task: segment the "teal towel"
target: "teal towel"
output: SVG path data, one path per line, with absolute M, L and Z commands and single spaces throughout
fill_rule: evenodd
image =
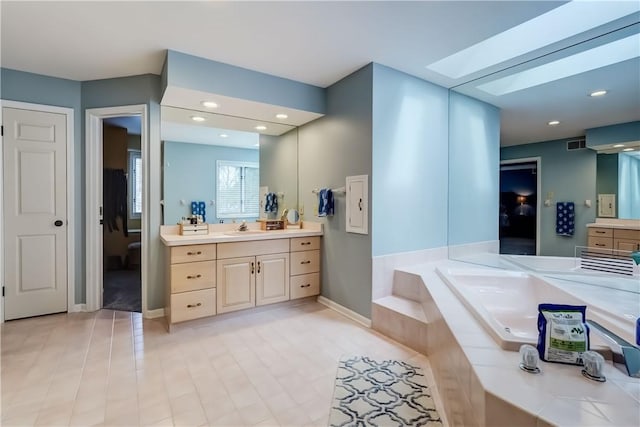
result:
M 632 252 L 630 256 L 634 261 L 637 264 L 635 265 L 640 265 L 640 251 L 635 251 L 637 252 Z

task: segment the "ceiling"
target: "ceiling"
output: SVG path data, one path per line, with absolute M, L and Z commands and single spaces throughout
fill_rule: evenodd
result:
M 150 73 L 160 74 L 166 48 L 322 87 L 326 87 L 370 62 L 376 62 L 464 93 L 475 91 L 473 80 L 540 55 L 546 55 L 615 30 L 613 25 L 626 26 L 638 21 L 637 15 L 544 47 L 460 78 L 450 78 L 426 68 L 430 64 L 565 4 L 561 1 L 438 1 L 268 2 L 189 1 L 103 2 L 1 1 L 1 43 L 0 66 L 7 68 L 81 81 Z M 502 145 L 508 145 L 582 135 L 587 128 L 636 120 L 640 120 L 640 62 L 636 59 L 499 97 L 476 93 L 472 95 L 502 108 Z M 603 99 L 588 99 L 586 90 L 612 88 Z M 552 129 L 545 124 L 553 118 L 562 123 Z

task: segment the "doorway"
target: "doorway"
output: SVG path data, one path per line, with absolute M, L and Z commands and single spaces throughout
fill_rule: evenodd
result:
M 141 115 L 111 117 L 103 120 L 103 299 L 102 308 L 125 311 L 141 312 L 141 258 L 142 244 L 141 240 L 142 190 Z
M 539 249 L 539 205 L 538 198 L 540 181 L 539 168 L 539 158 L 533 159 L 523 159 L 501 162 L 500 171 L 500 198 L 499 221 L 500 254 L 538 255 Z
M 146 313 L 146 257 L 148 237 L 148 200 L 146 166 L 146 154 L 148 149 L 147 116 L 147 105 L 124 106 L 86 110 L 87 132 L 86 140 L 87 170 L 86 196 L 87 218 L 87 311 L 93 311 L 105 308 Z

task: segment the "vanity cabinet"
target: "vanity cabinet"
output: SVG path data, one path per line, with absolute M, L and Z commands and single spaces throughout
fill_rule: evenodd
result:
M 612 249 L 626 251 L 635 251 L 640 250 L 640 230 L 622 228 L 604 227 L 590 227 L 588 231 L 588 246 L 593 248 L 608 249 Z
M 290 299 L 302 298 L 320 294 L 320 237 L 307 237 L 305 238 L 291 238 L 291 269 L 290 292 Z
M 302 237 L 171 246 L 167 246 L 167 304 L 165 311 L 170 330 L 174 323 L 301 298 L 318 295 L 320 291 L 320 236 Z
M 274 239 L 257 241 L 230 243 L 220 243 L 218 251 L 218 290 L 217 309 L 219 313 L 224 313 L 267 304 L 289 300 L 289 244 L 288 239 Z M 236 255 L 250 255 L 241 257 Z
M 216 315 L 216 244 L 206 244 L 204 245 L 192 245 L 168 247 L 167 251 L 169 262 L 167 266 L 167 276 L 168 280 L 166 316 L 169 324 L 209 316 Z

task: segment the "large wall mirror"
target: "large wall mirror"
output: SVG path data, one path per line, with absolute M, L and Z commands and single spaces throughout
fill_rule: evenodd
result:
M 285 208 L 297 206 L 298 182 L 297 158 L 298 134 L 297 127 L 282 123 L 260 121 L 250 118 L 218 114 L 163 105 L 161 109 L 161 139 L 163 143 L 163 224 L 175 224 L 183 217 L 192 215 L 192 202 L 204 202 L 206 223 L 242 221 L 254 221 L 261 217 L 280 216 Z M 271 206 L 266 211 L 265 200 L 267 194 L 273 194 L 277 199 L 277 207 Z

